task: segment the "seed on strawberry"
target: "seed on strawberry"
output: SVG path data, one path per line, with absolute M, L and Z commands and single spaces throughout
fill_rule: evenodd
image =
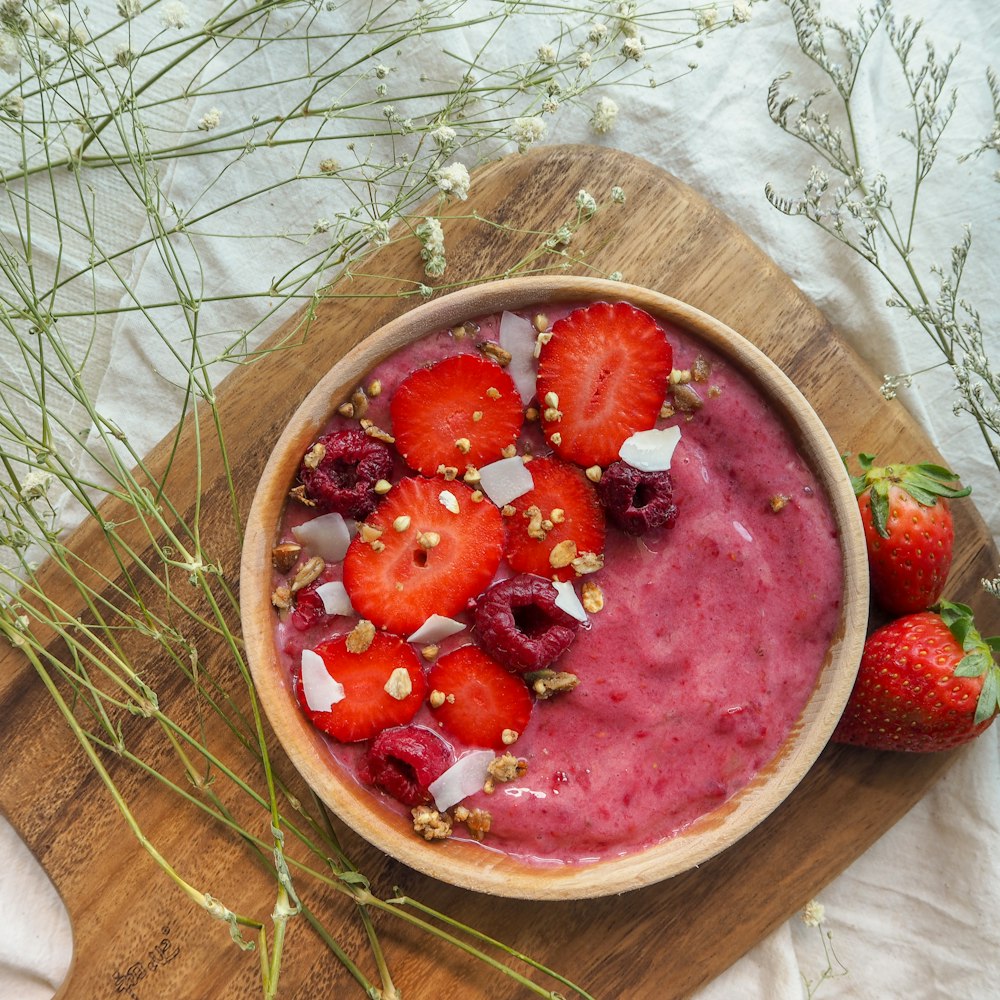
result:
M 308 704 L 301 681 L 297 679 L 297 695 L 307 717 L 320 729 L 341 742 L 355 742 L 372 738 L 384 729 L 409 723 L 421 706 L 427 691 L 425 678 L 417 655 L 409 644 L 397 636 L 377 632 L 365 650 L 359 653 L 349 652 L 349 635 L 336 636 L 318 645 L 314 651 L 322 660 L 329 675 L 343 687 L 344 696 L 327 710 L 316 710 Z
M 597 557 L 603 553 L 605 534 L 604 514 L 592 482 L 576 467 L 551 457 L 533 459 L 528 466 L 534 487 L 512 502 L 513 515 L 504 519 L 507 536 L 507 561 L 514 571 L 564 581 L 576 577 L 575 561 L 589 553 Z
M 516 441 L 523 422 L 522 401 L 513 379 L 494 360 L 471 354 L 457 354 L 412 372 L 399 386 L 393 396 L 390 409 L 396 447 L 409 466 L 425 475 L 434 475 L 440 468 L 478 466 L 500 459 L 502 450 Z
M 503 527 L 500 512 L 490 503 L 474 501 L 472 491 L 461 483 L 415 477 L 401 479 L 362 526 L 349 547 L 343 564 L 343 581 L 355 610 L 378 626 L 403 636 L 413 633 L 433 614 L 451 618 L 467 608 L 468 602 L 484 590 L 494 576 L 503 554 Z
M 440 693 L 444 697 L 432 700 L 433 717 L 446 731 L 464 744 L 501 750 L 526 729 L 532 710 L 532 700 L 525 682 L 518 676 L 509 672 L 476 646 L 466 645 L 442 656 L 432 668 L 428 680 L 431 691 Z
M 663 331 L 649 314 L 628 304 L 599 302 L 578 309 L 553 324 L 551 336 L 540 350 L 536 392 L 542 404 L 542 425 L 549 444 L 560 457 L 584 467 L 606 466 L 616 459 L 622 443 L 635 432 L 653 427 L 664 402 L 674 355 Z
M 614 521 L 626 534 L 638 536 L 656 528 L 673 526 L 677 516 L 677 509 L 673 502 L 673 488 L 669 471 L 644 472 L 622 461 L 610 463 L 596 486 L 599 499 Z
M 454 756 L 450 747 L 433 732 L 421 726 L 407 725 L 384 730 L 376 736 L 359 765 L 359 776 L 365 783 L 377 786 L 405 805 L 414 806 L 431 799 L 427 787 L 451 766 Z
M 872 590 L 880 605 L 889 612 L 899 614 L 923 610 L 934 604 L 942 594 L 951 565 L 954 534 L 952 516 L 946 499 L 967 496 L 971 489 L 959 487 L 955 474 L 934 464 L 874 466 L 874 456 L 862 454 L 858 457 L 864 473 L 851 479 L 857 496 L 867 543 Z
M 927 752 L 951 749 L 974 738 L 991 724 L 998 710 L 1000 671 L 992 653 L 1000 647 L 1000 638 L 982 639 L 973 622 L 969 607 L 941 601 L 937 612 L 925 611 L 903 616 L 875 631 L 866 642 L 855 686 L 833 738 L 837 741 L 875 749 Z
M 359 430 L 347 429 L 323 436 L 308 451 L 300 466 L 298 477 L 304 487 L 306 497 L 315 503 L 318 510 L 336 513 L 359 520 L 363 519 L 375 509 L 380 499 L 375 489 L 376 483 L 390 476 L 393 464 L 392 455 L 388 447 Z
M 522 574 L 494 584 L 476 601 L 475 626 L 480 645 L 495 659 L 509 669 L 522 673 L 542 670 L 555 660 L 573 643 L 580 622 L 555 604 L 559 593 L 550 581 L 539 576 Z

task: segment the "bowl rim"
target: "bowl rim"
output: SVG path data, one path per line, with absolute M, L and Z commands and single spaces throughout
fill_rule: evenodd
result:
M 825 747 L 852 691 L 869 617 L 867 556 L 857 503 L 844 464 L 824 425 L 797 387 L 764 353 L 724 323 L 694 307 L 659 292 L 621 282 L 570 276 L 515 277 L 468 287 L 422 303 L 373 332 L 332 365 L 303 400 L 283 430 L 265 465 L 247 519 L 241 560 L 240 601 L 246 656 L 258 695 L 277 738 L 302 778 L 347 825 L 389 856 L 425 874 L 465 889 L 525 899 L 574 899 L 614 894 L 652 884 L 700 865 L 747 835 L 793 791 Z M 338 401 L 346 399 L 374 366 L 422 334 L 454 326 L 466 319 L 551 303 L 625 301 L 690 332 L 735 363 L 779 411 L 827 495 L 836 525 L 844 569 L 839 627 L 810 698 L 776 756 L 744 787 L 717 808 L 666 840 L 639 851 L 594 862 L 553 866 L 533 866 L 481 845 L 457 839 L 428 843 L 413 834 L 409 821 L 380 806 L 370 792 L 332 766 L 321 735 L 300 710 L 274 644 L 274 610 L 271 603 L 271 554 L 277 523 L 303 453 L 332 416 Z

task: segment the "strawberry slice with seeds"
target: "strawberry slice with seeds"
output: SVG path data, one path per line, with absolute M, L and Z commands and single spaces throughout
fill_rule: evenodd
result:
M 414 477 L 400 480 L 360 528 L 349 547 L 343 563 L 343 583 L 357 612 L 383 629 L 405 636 L 417 630 L 433 613 L 451 618 L 466 609 L 469 601 L 483 591 L 492 580 L 502 558 L 504 543 L 502 516 L 496 507 L 484 498 L 476 502 L 472 490 L 460 482 Z
M 393 393 L 390 410 L 396 447 L 409 466 L 425 475 L 435 475 L 441 466 L 463 470 L 468 464 L 477 467 L 501 458 L 502 450 L 516 441 L 524 419 L 522 401 L 513 379 L 494 360 L 471 354 L 458 354 L 412 372 Z
M 673 360 L 672 349 L 662 329 L 650 315 L 628 304 L 598 302 L 576 310 L 552 325 L 551 338 L 541 347 L 536 390 L 541 405 L 543 429 L 548 443 L 559 456 L 582 466 L 606 466 L 616 459 L 622 443 L 635 432 L 652 428 L 664 402 Z
M 386 728 L 404 725 L 410 722 L 422 704 L 427 692 L 426 682 L 419 658 L 411 646 L 398 636 L 376 633 L 370 645 L 361 652 L 351 652 L 348 646 L 349 635 L 336 636 L 318 645 L 313 651 L 320 656 L 330 676 L 343 686 L 344 696 L 326 711 L 315 710 L 309 706 L 301 679 L 297 674 L 296 695 L 307 717 L 320 729 L 341 742 L 354 742 L 370 739 Z
M 577 573 L 573 560 L 583 559 L 591 569 L 596 568 L 593 557 L 602 555 L 605 538 L 605 516 L 594 486 L 577 467 L 552 457 L 534 458 L 527 466 L 534 484 L 532 490 L 513 501 L 514 514 L 504 519 L 507 536 L 507 561 L 514 571 L 563 581 L 575 578 Z
M 444 655 L 433 666 L 428 679 L 433 717 L 451 735 L 465 744 L 501 750 L 505 748 L 523 732 L 530 718 L 533 702 L 525 682 L 520 677 L 509 672 L 475 645 L 466 645 Z

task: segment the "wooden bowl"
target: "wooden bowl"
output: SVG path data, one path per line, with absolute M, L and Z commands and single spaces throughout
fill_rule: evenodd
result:
M 425 303 L 372 334 L 333 366 L 304 400 L 278 442 L 263 473 L 249 517 L 242 559 L 240 596 L 247 655 L 261 702 L 282 746 L 301 775 L 339 817 L 372 844 L 415 869 L 452 884 L 497 895 L 541 899 L 570 899 L 618 893 L 662 880 L 697 866 L 728 847 L 760 823 L 792 792 L 827 743 L 851 691 L 865 636 L 868 602 L 867 562 L 857 505 L 839 454 L 818 418 L 797 389 L 766 356 L 728 327 L 690 306 L 653 291 L 621 283 L 573 277 L 517 278 L 462 290 Z M 826 491 L 837 528 L 844 573 L 839 625 L 810 699 L 774 759 L 742 790 L 677 834 L 639 852 L 597 862 L 536 868 L 471 842 L 454 839 L 430 844 L 415 836 L 409 818 L 390 811 L 332 762 L 323 735 L 308 721 L 294 698 L 287 669 L 280 663 L 274 640 L 271 552 L 282 511 L 302 456 L 330 419 L 335 406 L 347 398 L 376 364 L 423 334 L 453 326 L 469 318 L 550 303 L 580 303 L 590 300 L 624 300 L 691 332 L 746 373 L 793 432 L 799 450 Z

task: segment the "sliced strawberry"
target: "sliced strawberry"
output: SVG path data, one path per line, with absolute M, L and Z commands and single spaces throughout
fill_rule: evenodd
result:
M 365 522 L 350 545 L 343 564 L 343 581 L 355 610 L 381 628 L 405 636 L 419 628 L 432 613 L 450 617 L 464 610 L 469 602 L 490 584 L 503 555 L 503 527 L 500 512 L 487 500 L 474 501 L 472 490 L 459 482 L 414 477 L 400 480 Z
M 477 355 L 461 354 L 448 357 L 428 367 L 416 370 L 399 385 L 391 400 L 391 420 L 397 449 L 410 467 L 426 475 L 435 475 L 441 466 L 463 469 L 468 465 L 479 466 L 501 458 L 502 450 L 516 441 L 524 419 L 522 400 L 512 378 L 494 361 Z
M 507 561 L 514 571 L 563 581 L 575 578 L 576 572 L 571 562 L 565 561 L 589 553 L 599 555 L 603 552 L 605 536 L 605 517 L 594 486 L 579 469 L 555 458 L 536 458 L 527 465 L 534 484 L 532 490 L 513 501 L 514 515 L 504 518 L 507 535 Z
M 431 699 L 434 717 L 446 731 L 465 744 L 503 750 L 510 744 L 504 742 L 504 732 L 522 734 L 530 718 L 533 702 L 525 682 L 519 677 L 507 671 L 476 646 L 466 645 L 444 655 L 433 666 L 428 681 L 431 692 L 438 692 L 445 697 L 438 707 L 433 707 L 440 698 Z
M 542 408 L 544 431 L 549 444 L 560 457 L 586 467 L 594 465 L 605 466 L 618 458 L 621 445 L 634 432 L 653 427 L 665 398 L 672 365 L 672 349 L 664 333 L 650 315 L 626 303 L 596 303 L 576 310 L 552 325 L 551 337 L 540 350 L 536 392 Z
M 411 646 L 398 636 L 376 633 L 370 646 L 363 652 L 355 653 L 348 650 L 348 635 L 337 636 L 318 645 L 314 650 L 322 659 L 330 675 L 344 687 L 344 698 L 330 707 L 329 711 L 315 711 L 307 704 L 301 680 L 297 686 L 297 696 L 308 718 L 320 729 L 341 742 L 354 742 L 372 738 L 386 728 L 404 725 L 412 720 L 427 694 L 426 682 L 419 658 Z M 405 691 L 405 686 L 389 683 L 393 673 L 401 667 L 409 677 L 410 692 L 403 697 L 396 697 L 386 690 L 387 684 L 397 695 Z

